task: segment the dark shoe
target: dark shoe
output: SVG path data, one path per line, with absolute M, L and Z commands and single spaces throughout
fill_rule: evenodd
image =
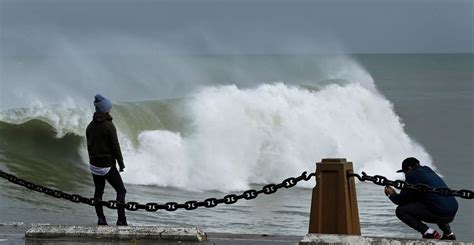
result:
M 436 230 L 432 233 L 424 234 L 423 237 L 423 239 L 434 239 L 438 240 L 442 237 L 441 236 Z
M 126 219 L 127 218 L 119 218 L 116 223 L 117 226 L 128 226 Z
M 100 217 L 99 216 L 97 225 L 108 225 L 106 221 L 106 218 L 104 217 Z
M 453 233 L 449 233 L 451 234 L 443 234 L 443 235 L 440 240 L 456 240 L 455 234 Z

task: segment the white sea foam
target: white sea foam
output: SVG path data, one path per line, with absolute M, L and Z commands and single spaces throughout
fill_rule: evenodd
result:
M 190 98 L 187 112 L 193 123 L 193 133 L 186 137 L 167 131 L 146 131 L 139 135 L 139 148 L 125 152 L 125 159 L 128 170 L 125 174 L 125 182 L 140 184 L 152 184 L 198 190 L 216 189 L 225 191 L 246 189 L 250 183 L 263 183 L 278 182 L 287 177 L 298 175 L 304 171 L 311 171 L 315 169 L 314 163 L 323 158 L 345 158 L 354 162 L 355 172 L 365 171 L 370 174 L 379 174 L 394 178 L 398 176 L 393 173 L 400 167 L 400 163 L 406 156 L 416 156 L 425 164 L 431 165 L 431 159 L 422 147 L 408 137 L 399 118 L 394 112 L 392 104 L 379 94 L 356 83 L 343 86 L 331 85 L 320 91 L 310 91 L 280 83 L 275 84 L 265 84 L 253 89 L 240 89 L 235 86 L 208 87 Z

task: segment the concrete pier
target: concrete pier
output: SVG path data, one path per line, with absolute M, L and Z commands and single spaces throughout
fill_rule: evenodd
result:
M 28 239 L 55 239 L 59 238 L 74 239 L 74 240 L 81 239 L 120 240 L 135 240 L 174 241 L 199 242 L 207 240 L 207 236 L 204 232 L 197 228 L 162 228 L 154 226 L 79 226 L 57 225 L 39 225 L 32 227 L 26 231 L 25 236 Z
M 307 234 L 299 243 L 299 245 L 365 245 L 382 245 L 421 245 L 425 244 L 448 245 L 472 245 L 472 242 L 452 241 L 429 240 L 425 239 L 406 239 L 396 238 L 374 237 L 367 237 L 351 235 L 342 235 L 320 234 Z

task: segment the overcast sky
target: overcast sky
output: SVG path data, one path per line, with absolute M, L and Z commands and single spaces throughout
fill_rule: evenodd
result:
M 223 0 L 219 1 L 191 0 L 166 1 L 138 0 L 122 1 L 98 0 L 0 0 L 1 31 L 0 48 L 3 55 L 20 54 L 39 54 L 50 51 L 65 43 L 73 44 L 91 52 L 114 52 L 119 49 L 124 52 L 139 53 L 149 49 L 158 52 L 175 52 L 209 54 L 224 54 L 235 53 L 260 54 L 301 53 L 305 54 L 341 52 L 356 53 L 430 53 L 473 52 L 473 0 L 347 0 L 283 1 L 243 1 Z

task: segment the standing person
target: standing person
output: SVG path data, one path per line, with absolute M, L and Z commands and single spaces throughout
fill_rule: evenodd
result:
M 109 113 L 112 107 L 110 100 L 97 93 L 95 97 L 94 104 L 96 112 L 94 113 L 93 118 L 86 130 L 87 145 L 90 167 L 95 187 L 94 198 L 101 200 L 103 195 L 106 180 L 116 190 L 116 202 L 125 203 L 125 197 L 126 191 L 121 177 L 116 167 L 116 160 L 122 173 L 125 168 L 120 147 L 118 140 L 115 126 L 112 122 L 112 118 Z M 127 226 L 125 211 L 124 207 L 117 207 L 118 219 L 115 225 L 122 226 Z M 103 210 L 103 206 L 95 206 L 96 213 L 98 217 L 98 225 L 107 225 L 106 219 Z
M 394 204 L 399 205 L 396 209 L 396 216 L 407 225 L 421 233 L 423 238 L 428 239 L 457 240 L 449 225 L 454 219 L 458 208 L 458 204 L 454 196 L 444 196 L 434 193 L 425 193 L 407 189 L 402 189 L 399 195 L 391 186 L 386 186 L 384 192 Z M 442 187 L 447 189 L 447 186 L 440 176 L 435 173 L 432 169 L 427 166 L 421 166 L 418 160 L 413 157 L 408 157 L 402 163 L 402 169 L 397 171 L 405 173 L 406 182 L 412 184 L 423 184 L 438 188 Z M 443 237 L 435 230 L 427 226 L 423 221 L 429 223 L 435 223 L 443 232 Z

